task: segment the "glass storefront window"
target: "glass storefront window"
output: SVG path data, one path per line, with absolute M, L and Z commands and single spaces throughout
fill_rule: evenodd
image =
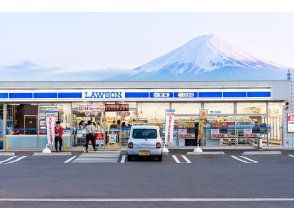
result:
M 269 122 L 268 120 L 270 130 L 269 135 L 269 144 L 272 145 L 277 145 L 281 146 L 282 144 L 282 134 L 283 130 L 282 125 L 282 119 L 283 103 L 281 102 L 271 102 L 268 104 Z
M 37 130 L 38 124 L 37 126 L 38 110 L 38 104 L 8 104 L 7 109 L 7 134 L 16 135 L 35 135 L 38 133 Z
M 138 103 L 138 123 L 142 124 L 142 123 L 158 125 L 161 127 L 162 127 L 162 123 L 164 122 L 165 118 L 165 110 L 169 108 L 171 108 L 170 107 L 169 103 Z
M 264 102 L 254 102 L 246 103 L 248 102 L 243 103 L 239 102 L 238 104 L 237 102 L 237 114 L 254 114 L 252 115 L 261 114 L 266 114 L 266 103 Z
M 201 107 L 201 103 L 172 103 L 172 108 L 175 109 L 175 114 L 178 115 L 199 115 L 199 110 Z
M 3 103 L 0 103 L 0 138 L 4 137 L 3 136 Z M 0 140 L 0 150 L 3 150 L 3 141 Z
M 215 103 L 211 102 L 213 103 L 204 103 L 204 108 L 207 109 L 208 109 L 208 115 L 212 115 L 229 114 L 234 114 L 234 103 L 223 103 L 225 102 L 219 103 Z

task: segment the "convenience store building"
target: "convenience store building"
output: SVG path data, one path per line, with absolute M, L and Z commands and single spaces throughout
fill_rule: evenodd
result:
M 202 138 L 203 147 L 223 148 L 228 147 L 252 147 L 256 146 L 257 137 L 261 135 L 264 146 L 289 148 L 293 147 L 293 137 L 288 128 L 288 115 L 292 110 L 292 82 L 286 81 L 260 81 L 186 82 L 112 82 L 108 81 L 86 82 L 63 82 L 59 81 L 53 82 L 0 82 L 0 137 L 9 143 L 10 149 L 44 148 L 46 141 L 46 130 L 45 117 L 47 111 L 54 111 L 56 120 L 60 120 L 65 132 L 63 137 L 68 148 L 83 146 L 82 123 L 91 120 L 97 125 L 97 142 L 105 147 L 126 146 L 129 128 L 135 124 L 159 125 L 163 129 L 165 120 L 165 111 L 170 108 L 175 109 L 175 128 L 173 146 L 175 148 L 194 146 L 194 123 L 198 120 L 200 109 L 208 109 L 207 123 Z M 117 128 L 109 128 L 114 121 Z

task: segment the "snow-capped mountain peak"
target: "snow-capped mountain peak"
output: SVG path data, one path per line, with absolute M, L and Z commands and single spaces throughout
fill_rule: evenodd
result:
M 197 37 L 178 48 L 165 55 L 135 69 L 150 72 L 167 71 L 179 74 L 189 72 L 193 72 L 196 74 L 202 72 L 206 72 L 211 71 L 225 67 L 245 67 L 256 68 L 279 69 L 283 68 L 283 66 L 274 63 L 263 59 L 257 56 L 253 55 L 230 44 L 217 35 L 211 34 L 213 35 L 205 35 Z

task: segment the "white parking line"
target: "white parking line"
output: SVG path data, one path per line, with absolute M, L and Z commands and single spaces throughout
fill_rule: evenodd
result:
M 244 156 L 239 156 L 247 160 L 252 162 L 253 163 L 258 163 L 258 161 L 256 161 Z
M 294 202 L 294 198 L 288 197 L 269 197 L 265 198 L 0 198 L 0 202 Z
M 9 164 L 14 163 L 21 160 L 22 159 L 28 156 L 23 156 L 21 157 L 20 157 L 17 159 L 13 161 L 8 162 L 5 164 Z
M 0 164 L 7 162 L 11 160 L 17 156 L 13 156 L 5 160 L 1 161 L 0 160 Z
M 121 162 L 119 163 L 125 163 L 126 159 L 126 155 L 122 155 Z
M 235 159 L 244 163 L 250 163 L 250 162 L 243 160 L 235 156 L 230 155 L 232 156 L 231 157 Z
M 63 163 L 68 163 L 75 159 L 77 156 L 74 156 L 70 158 Z
M 294 155 L 289 154 L 289 156 L 294 158 Z
M 192 163 L 191 162 L 186 156 L 182 155 L 183 159 L 188 163 Z
M 173 159 L 177 162 L 175 163 L 181 163 L 175 155 L 172 155 Z

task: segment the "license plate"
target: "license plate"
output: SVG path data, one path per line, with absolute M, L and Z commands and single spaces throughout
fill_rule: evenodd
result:
M 149 156 L 150 152 L 151 151 L 144 150 L 140 150 L 139 153 L 140 156 Z

